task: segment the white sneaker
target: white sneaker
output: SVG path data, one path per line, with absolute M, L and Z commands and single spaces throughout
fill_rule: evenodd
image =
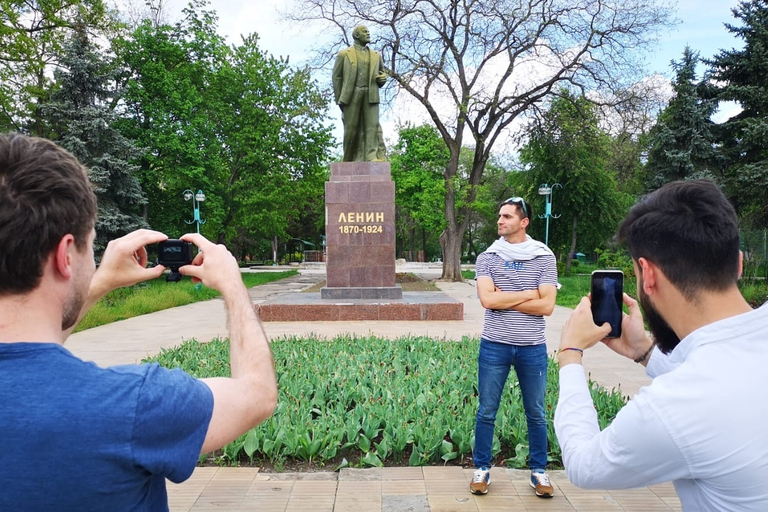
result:
M 490 468 L 484 467 L 476 469 L 474 473 L 473 478 L 470 484 L 470 490 L 472 494 L 478 494 L 482 495 L 487 494 L 489 486 L 491 482 L 490 477 Z
M 553 488 L 550 482 L 548 474 L 542 471 L 540 472 L 532 472 L 530 482 L 531 487 L 534 488 L 537 496 L 545 498 L 549 498 L 553 497 Z

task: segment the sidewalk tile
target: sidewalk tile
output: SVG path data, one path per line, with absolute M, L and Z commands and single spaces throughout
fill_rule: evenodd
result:
M 518 496 L 499 493 L 495 493 L 495 489 L 484 496 L 474 496 L 474 501 L 479 512 L 521 512 L 526 510 L 525 506 L 522 501 Z
M 382 496 L 382 512 L 402 512 L 406 511 L 411 512 L 432 512 L 430 509 L 429 503 L 426 496 Z
M 422 469 L 425 481 L 429 482 L 432 481 L 444 481 L 448 480 L 453 481 L 465 480 L 464 469 L 458 466 L 424 466 Z
M 474 500 L 468 492 L 463 496 L 457 496 L 429 495 L 428 500 L 430 508 L 430 512 L 478 512 L 478 508 Z
M 426 485 L 423 480 L 399 480 L 395 481 L 382 481 L 382 496 L 408 496 L 425 495 L 427 494 Z
M 386 467 L 382 469 L 382 480 L 385 481 L 410 480 L 424 480 L 423 472 L 421 467 Z

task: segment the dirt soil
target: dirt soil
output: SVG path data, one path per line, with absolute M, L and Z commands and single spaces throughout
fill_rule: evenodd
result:
M 241 454 L 236 464 L 229 463 L 224 460 L 222 451 L 218 450 L 208 456 L 206 460 L 198 463 L 198 467 L 210 467 L 214 466 L 221 467 L 231 466 L 242 467 L 259 467 L 261 473 L 307 473 L 337 471 L 346 457 L 347 465 L 343 467 L 361 468 L 366 467 L 361 461 L 362 455 L 350 452 L 340 455 L 331 460 L 320 462 L 313 461 L 309 462 L 296 459 L 282 459 L 274 462 L 267 459 L 256 458 L 252 462 L 245 454 Z M 439 465 L 458 466 L 466 469 L 474 467 L 471 454 Z M 386 467 L 408 467 L 408 457 L 404 456 L 400 461 L 388 459 L 384 461 Z
M 431 281 L 426 280 L 412 273 L 396 273 L 396 283 L 401 285 L 404 292 L 418 292 L 439 291 L 439 288 Z M 322 287 L 326 286 L 326 280 L 324 280 L 303 291 L 306 293 L 319 293 Z

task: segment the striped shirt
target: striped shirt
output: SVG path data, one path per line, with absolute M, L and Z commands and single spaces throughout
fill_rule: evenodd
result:
M 532 260 L 522 261 L 506 261 L 494 253 L 482 253 L 477 258 L 475 279 L 482 277 L 490 277 L 496 287 L 503 291 L 520 291 L 538 289 L 540 285 L 557 285 L 557 275 L 556 260 L 553 255 L 538 256 Z M 498 310 L 486 309 L 482 334 L 482 338 L 494 342 L 518 345 L 535 345 L 547 342 L 544 335 L 545 322 L 543 316 L 524 313 L 512 309 Z

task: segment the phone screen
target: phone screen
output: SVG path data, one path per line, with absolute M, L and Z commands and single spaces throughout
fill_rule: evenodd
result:
M 623 273 L 618 270 L 597 270 L 592 273 L 591 280 L 591 300 L 593 319 L 596 325 L 601 325 L 607 322 L 611 325 L 611 331 L 607 337 L 612 338 L 617 338 L 621 336 L 621 328 L 623 297 Z

